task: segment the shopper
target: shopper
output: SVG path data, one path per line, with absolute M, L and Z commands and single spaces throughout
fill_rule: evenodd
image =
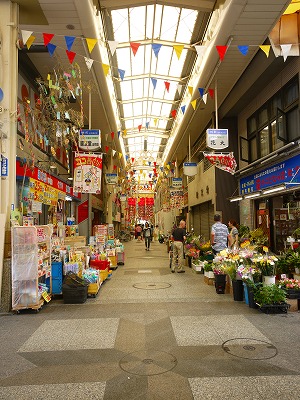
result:
M 158 241 L 159 233 L 159 229 L 158 225 L 156 225 L 153 231 L 153 235 L 154 241 Z
M 172 244 L 173 250 L 173 256 L 172 261 L 171 272 L 174 273 L 176 265 L 176 260 L 178 263 L 177 272 L 180 273 L 184 273 L 185 271 L 183 267 L 183 244 L 186 238 L 186 232 L 185 227 L 186 225 L 184 220 L 181 220 L 178 228 L 175 228 L 172 233 L 173 245 Z
M 144 232 L 145 247 L 148 252 L 150 249 L 150 245 L 151 241 L 152 233 L 151 227 L 149 226 L 148 222 L 145 223 Z
M 239 237 L 238 239 L 239 234 L 236 221 L 232 219 L 230 219 L 228 223 L 228 224 L 230 231 L 230 240 L 229 244 L 231 249 L 237 249 L 239 246 Z
M 225 249 L 228 247 L 228 243 L 230 243 L 230 237 L 228 229 L 226 225 L 221 222 L 221 217 L 218 213 L 214 217 L 215 222 L 212 226 L 211 233 L 211 242 L 213 253 L 216 254 Z
M 137 225 L 136 230 L 137 236 L 137 240 L 140 241 L 141 241 L 142 237 L 142 230 L 143 230 L 141 225 Z

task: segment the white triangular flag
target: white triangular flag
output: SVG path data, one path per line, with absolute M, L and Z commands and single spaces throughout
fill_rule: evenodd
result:
M 84 57 L 86 64 L 87 67 L 89 71 L 90 71 L 93 64 L 93 61 L 95 60 L 85 57 Z
M 284 61 L 285 62 L 288 56 L 292 46 L 292 44 L 283 44 L 285 45 L 280 45 L 282 52 L 282 54 Z
M 108 41 L 108 44 L 112 55 L 114 55 L 116 49 L 119 43 L 118 41 Z
M 178 94 L 181 95 L 181 90 L 182 92 L 183 85 L 179 84 L 178 83 L 177 88 Z
M 207 99 L 208 93 L 205 93 L 202 98 L 203 102 L 206 104 L 207 103 Z
M 112 150 L 112 156 L 114 157 L 116 153 L 116 150 Z
M 26 46 L 27 41 L 31 35 L 32 35 L 33 31 L 21 30 L 22 38 L 24 46 L 25 44 Z
M 198 56 L 201 57 L 203 57 L 204 53 L 206 49 L 206 46 L 196 45 L 194 46 Z

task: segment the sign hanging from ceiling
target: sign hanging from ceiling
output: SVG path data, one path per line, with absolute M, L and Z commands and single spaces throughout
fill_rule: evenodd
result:
M 197 173 L 197 163 L 193 162 L 185 162 L 183 165 L 183 171 L 184 175 L 191 176 L 195 176 Z
M 118 174 L 116 173 L 106 173 L 105 176 L 107 185 L 108 184 L 112 184 L 114 185 L 118 183 Z
M 102 155 L 95 155 L 87 154 L 81 153 L 83 154 L 76 153 L 74 161 L 74 178 L 73 182 L 74 186 L 74 191 L 81 193 L 101 193 L 102 162 Z
M 214 149 L 221 150 L 227 148 L 229 144 L 228 143 L 228 129 L 207 129 L 207 147 Z
M 79 132 L 79 147 L 81 150 L 92 151 L 99 150 L 101 146 L 101 134 L 100 136 L 101 131 L 97 130 L 81 129 Z

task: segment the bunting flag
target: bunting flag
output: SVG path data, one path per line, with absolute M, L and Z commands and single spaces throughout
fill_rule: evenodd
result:
M 197 99 L 196 99 L 192 101 L 191 100 L 191 104 L 194 110 L 196 109 L 196 107 Z
M 118 70 L 119 74 L 122 81 L 123 81 L 125 74 L 125 70 L 119 69 Z
M 140 45 L 140 43 L 132 42 L 130 42 L 130 46 L 132 50 L 134 56 L 135 56 Z
M 65 40 L 66 44 L 68 50 L 71 51 L 71 49 L 75 40 L 75 37 L 73 36 L 65 36 Z
M 149 123 L 151 122 L 146 122 L 146 129 L 149 129 Z
M 111 137 L 113 141 L 114 138 L 114 132 L 111 132 Z
M 52 57 L 57 46 L 51 43 L 50 43 L 46 46 L 51 57 Z
M 34 31 L 21 30 L 22 40 L 24 44 L 25 45 L 26 45 L 28 40 L 32 34 L 33 32 Z
M 47 46 L 50 42 L 54 36 L 54 34 L 44 33 L 43 32 L 44 45 Z
M 208 93 L 207 93 L 203 95 L 203 99 L 202 97 L 204 103 L 206 104 L 207 102 Z
M 188 86 L 188 90 L 191 96 L 192 96 L 193 92 L 193 87 L 192 86 Z
M 122 155 L 121 151 L 120 153 L 119 151 L 119 159 L 121 159 Z
M 178 94 L 181 95 L 182 90 L 183 86 L 182 84 L 178 84 L 177 87 Z
M 113 170 L 116 170 L 117 169 L 117 165 L 113 165 Z
M 194 46 L 198 56 L 201 57 L 203 57 L 206 49 L 206 46 L 198 45 L 196 45 Z
M 177 56 L 178 60 L 179 60 L 184 47 L 184 45 L 174 45 L 173 47 Z
M 228 48 L 228 46 L 216 46 L 217 52 L 218 50 L 220 60 L 223 61 L 224 58 Z
M 130 156 L 126 155 L 125 156 L 126 161 L 128 161 L 129 157 Z
M 259 46 L 261 50 L 265 53 L 267 57 L 269 57 L 270 47 L 272 46 L 268 45 L 261 45 Z
M 157 82 L 157 79 L 151 77 L 151 81 L 153 85 L 154 89 L 155 90 Z
M 167 92 L 169 92 L 170 84 L 170 82 L 164 81 L 164 82 Z
M 114 55 L 114 54 L 119 43 L 118 41 L 107 41 L 108 44 L 110 49 L 111 54 Z
M 127 133 L 127 129 L 124 129 L 123 133 L 123 137 L 126 137 Z
M 211 98 L 213 99 L 214 97 L 214 89 L 208 89 L 208 92 Z
M 112 150 L 112 152 L 113 158 L 115 156 L 116 152 L 116 150 Z
M 66 50 L 66 53 L 68 57 L 70 64 L 72 64 L 76 55 L 76 53 L 68 50 Z
M 86 43 L 88 47 L 89 53 L 93 53 L 92 52 L 97 42 L 97 39 L 90 38 L 86 38 Z
M 280 45 L 284 61 L 285 62 L 288 56 L 292 46 L 292 44 L 283 44 L 281 45 Z
M 162 44 L 152 44 L 152 49 L 157 59 L 160 50 L 162 46 Z
M 238 46 L 238 48 L 241 53 L 241 54 L 246 55 L 247 55 L 249 50 L 249 46 L 247 45 L 240 45 L 242 46 Z
M 107 143 L 108 139 L 108 134 L 106 132 L 105 136 L 105 140 Z
M 36 38 L 35 36 L 31 35 L 27 40 L 26 44 L 28 51 Z
M 120 136 L 121 131 L 118 131 L 117 133 L 118 135 L 118 139 Z
M 182 113 L 184 114 L 185 113 L 186 105 L 183 105 L 181 108 Z
M 138 125 L 138 129 L 140 133 L 142 126 L 142 125 Z
M 158 120 L 158 118 L 154 118 L 154 124 L 156 127 Z
M 232 152 L 227 154 L 217 153 L 205 153 L 204 151 L 203 156 L 207 159 L 216 167 L 232 174 L 234 174 L 236 169 L 237 165 L 236 161 Z
M 90 71 L 93 64 L 93 61 L 95 60 L 85 57 L 84 58 L 85 62 L 88 69 Z
M 171 111 L 171 114 L 173 118 L 175 118 L 177 113 L 177 110 L 175 109 Z
M 102 63 L 102 66 L 105 77 L 107 77 L 109 70 L 110 66 L 107 64 Z
M 198 90 L 202 99 L 203 96 L 204 94 L 204 88 L 198 88 Z
M 133 164 L 135 159 L 133 158 L 131 158 L 132 164 Z
M 109 146 L 106 145 L 105 147 L 105 151 L 107 154 L 109 150 Z

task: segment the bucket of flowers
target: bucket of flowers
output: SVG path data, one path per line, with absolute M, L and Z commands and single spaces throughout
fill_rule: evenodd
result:
M 276 284 L 275 283 L 276 273 L 276 263 L 278 262 L 278 258 L 276 256 L 272 255 L 258 255 L 251 259 L 254 264 L 261 272 L 263 283 L 264 286 Z

